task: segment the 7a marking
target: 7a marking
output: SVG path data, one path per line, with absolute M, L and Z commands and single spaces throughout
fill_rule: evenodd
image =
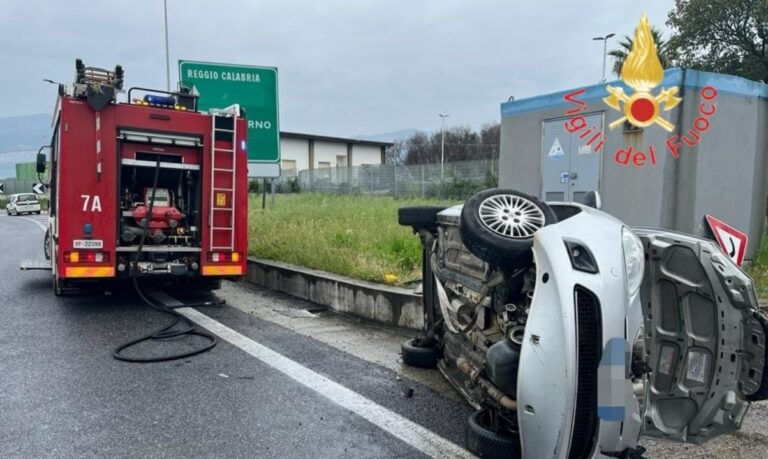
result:
M 81 199 L 83 199 L 83 203 L 82 210 L 84 212 L 102 212 L 102 208 L 100 199 L 99 195 L 81 195 Z

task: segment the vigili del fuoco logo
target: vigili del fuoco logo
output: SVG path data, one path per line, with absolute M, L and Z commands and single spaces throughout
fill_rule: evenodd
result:
M 664 74 L 647 16 L 643 15 L 636 30 L 631 50 L 622 66 L 621 79 L 632 91 L 626 92 L 622 87 L 606 85 L 606 90 L 609 95 L 602 100 L 609 108 L 620 112 L 622 116 L 609 124 L 609 129 L 614 129 L 628 123 L 639 129 L 659 127 L 671 133 L 677 126 L 661 115 L 680 104 L 683 100 L 678 95 L 679 87 L 663 87 L 656 91 L 663 80 Z M 694 147 L 698 144 L 704 134 L 711 126 L 710 118 L 715 114 L 717 107 L 714 103 L 718 94 L 713 86 L 704 86 L 699 93 L 702 101 L 698 108 L 698 115 L 689 129 L 682 136 L 678 134 L 670 135 L 665 142 L 666 151 L 675 158 L 680 158 L 680 150 L 683 144 Z M 563 97 L 565 101 L 576 106 L 565 113 L 572 117 L 565 121 L 565 129 L 572 134 L 577 134 L 595 154 L 602 151 L 606 138 L 604 132 L 596 126 L 589 126 L 584 117 L 579 114 L 587 110 L 587 104 L 578 98 L 586 90 L 582 88 L 567 94 Z M 657 147 L 649 144 L 646 152 L 631 146 L 624 148 L 620 147 L 614 153 L 614 158 L 617 163 L 625 166 L 631 163 L 638 168 L 657 164 Z

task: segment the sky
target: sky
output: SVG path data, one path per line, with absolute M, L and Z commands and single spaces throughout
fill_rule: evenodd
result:
M 178 81 L 177 60 L 182 59 L 278 67 L 279 79 L 280 130 L 339 136 L 371 135 L 407 129 L 435 130 L 441 125 L 438 113 L 449 114 L 446 125 L 477 127 L 500 119 L 500 103 L 513 96 L 517 99 L 598 83 L 602 75 L 602 43 L 591 38 L 616 32 L 608 47 L 623 35 L 632 34 L 642 14 L 647 12 L 652 25 L 670 35 L 664 21 L 675 0 L 642 1 L 632 0 L 516 0 L 364 0 L 350 1 L 328 0 L 168 0 L 171 83 Z M 0 0 L 0 117 L 52 112 L 56 94 L 55 87 L 41 80 L 45 78 L 61 82 L 72 82 L 75 58 L 81 57 L 87 65 L 112 69 L 119 62 L 125 69 L 127 86 L 164 88 L 166 79 L 162 0 L 47 0 Z

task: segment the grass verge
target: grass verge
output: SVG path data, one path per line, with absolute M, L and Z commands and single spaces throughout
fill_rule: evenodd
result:
M 267 259 L 276 260 L 365 280 L 401 284 L 420 278 L 420 242 L 410 229 L 397 224 L 397 209 L 406 206 L 431 205 L 451 205 L 457 203 L 450 201 L 396 199 L 388 197 L 354 196 L 303 194 L 277 195 L 275 208 L 262 210 L 260 198 L 252 194 L 249 205 L 249 255 Z
M 397 225 L 397 209 L 406 206 L 433 205 L 452 205 L 460 202 L 417 199 L 396 199 L 388 197 L 344 196 L 302 193 L 298 194 L 277 194 L 275 209 L 261 209 L 261 200 L 255 195 L 251 196 L 249 206 L 249 255 L 298 265 L 370 281 L 400 284 L 420 278 L 420 242 L 410 229 Z M 746 272 L 753 278 L 757 295 L 762 298 L 768 297 L 768 234 L 761 241 L 759 250 Z

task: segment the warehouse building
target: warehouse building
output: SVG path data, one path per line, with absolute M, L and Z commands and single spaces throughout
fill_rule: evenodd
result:
M 514 188 L 551 201 L 582 201 L 588 191 L 599 190 L 603 199 L 603 209 L 630 225 L 659 227 L 701 235 L 706 234 L 705 215 L 710 214 L 749 234 L 748 259 L 755 253 L 764 230 L 767 185 L 766 180 L 768 132 L 765 128 L 768 117 L 768 85 L 737 77 L 684 69 L 670 69 L 665 72 L 663 82 L 650 93 L 658 105 L 656 123 L 641 129 L 623 121 L 623 107 L 632 101 L 633 89 L 619 81 L 501 103 L 500 186 Z M 678 87 L 676 95 L 667 91 Z
M 281 163 L 282 176 L 296 176 L 297 172 L 303 170 L 329 170 L 342 167 L 384 164 L 386 158 L 385 151 L 392 143 L 345 138 L 324 136 L 290 132 L 280 132 Z

